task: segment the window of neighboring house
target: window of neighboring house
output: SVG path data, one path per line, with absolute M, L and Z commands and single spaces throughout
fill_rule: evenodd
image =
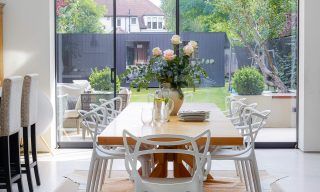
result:
M 117 27 L 120 27 L 121 25 L 121 18 L 117 18 L 117 22 L 116 23 Z
M 136 25 L 137 23 L 137 18 L 133 17 L 132 19 L 131 17 L 131 23 L 132 25 Z
M 147 17 L 147 28 L 150 29 L 151 29 L 151 17 Z
M 153 17 L 152 20 L 152 29 L 157 29 L 157 17 Z
M 163 19 L 164 18 L 160 17 L 158 19 L 158 27 L 159 29 L 163 29 Z

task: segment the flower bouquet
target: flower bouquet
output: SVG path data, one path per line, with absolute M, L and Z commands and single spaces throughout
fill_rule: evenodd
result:
M 177 92 L 179 98 L 177 99 L 183 100 L 184 95 L 181 88 L 186 87 L 195 87 L 196 83 L 200 83 L 202 78 L 206 78 L 207 74 L 204 69 L 200 66 L 195 57 L 194 54 L 198 48 L 198 45 L 196 41 L 190 41 L 183 47 L 180 35 L 173 35 L 171 39 L 171 44 L 173 45 L 173 49 L 169 49 L 162 51 L 159 47 L 155 47 L 152 51 L 152 56 L 150 60 L 148 65 L 142 66 L 134 65 L 136 66 L 131 66 L 120 76 L 122 79 L 128 77 L 133 74 L 137 74 L 130 84 L 132 87 L 136 87 L 139 91 L 142 88 L 148 88 L 151 82 L 159 82 L 160 86 L 165 86 L 171 90 Z M 176 102 L 176 98 L 172 98 Z

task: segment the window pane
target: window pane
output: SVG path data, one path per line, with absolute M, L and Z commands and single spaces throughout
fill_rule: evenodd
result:
M 131 24 L 135 25 L 136 23 L 136 18 L 131 18 Z
M 117 27 L 120 27 L 121 25 L 121 18 L 117 18 Z
M 130 82 L 143 73 L 143 68 L 147 66 L 152 56 L 152 48 L 159 47 L 163 50 L 172 48 L 170 40 L 175 31 L 175 22 L 173 22 L 170 29 L 162 28 L 166 20 L 171 21 L 175 20 L 175 15 L 171 15 L 172 18 L 166 17 L 164 12 L 169 10 L 164 10 L 162 4 L 162 0 L 156 1 L 151 1 L 147 0 L 138 6 L 133 3 L 122 4 L 122 2 L 136 2 L 134 1 L 118 1 L 117 8 L 118 9 L 117 14 L 125 15 L 129 13 L 134 14 L 138 12 L 143 14 L 135 16 L 137 19 L 137 25 L 124 28 L 121 31 L 117 29 L 117 68 L 118 74 L 122 74 L 128 67 L 136 67 L 142 69 L 141 72 L 135 72 L 129 75 L 127 79 L 120 85 L 123 87 L 130 87 Z M 151 82 L 149 90 L 141 89 L 140 93 L 134 88 L 131 89 L 133 93 L 132 94 L 131 102 L 148 102 L 148 92 L 153 93 L 158 86 L 157 82 Z M 175 4 L 175 0 L 165 0 L 174 5 L 170 10 L 175 12 Z
M 153 17 L 152 20 L 152 29 L 157 29 L 157 17 Z
M 295 142 L 296 114 L 297 109 L 296 100 L 298 53 L 297 37 L 298 29 L 298 5 L 297 0 L 281 0 L 277 1 L 269 0 L 219 0 L 213 1 L 191 0 L 180 0 L 180 31 L 184 41 L 194 40 L 198 42 L 198 55 L 195 59 L 204 67 L 208 74 L 209 79 L 203 79 L 197 91 L 193 93 L 193 102 L 211 102 L 217 104 L 221 109 L 225 109 L 225 97 L 231 95 L 237 98 L 247 98 L 246 103 L 258 103 L 258 111 L 271 110 L 271 114 L 268 119 L 264 129 L 259 134 L 257 141 L 266 142 Z M 244 67 L 250 67 L 258 74 L 250 87 L 250 82 L 236 77 Z M 261 82 L 261 86 L 257 87 L 258 82 Z M 184 90 L 189 93 L 190 89 Z
M 147 20 L 147 28 L 150 29 L 151 29 L 151 17 L 148 17 Z
M 112 2 L 107 4 L 97 4 L 96 1 L 66 1 L 61 5 L 61 1 L 57 1 L 56 13 L 57 18 L 56 23 L 57 28 L 56 41 L 56 67 L 57 71 L 56 94 L 56 107 L 57 125 L 58 145 L 61 147 L 86 147 L 90 146 L 91 136 L 84 131 L 86 130 L 81 124 L 81 119 L 77 110 L 90 110 L 90 104 L 94 103 L 99 104 L 99 98 L 110 99 L 114 97 L 114 83 L 111 81 L 112 77 L 111 69 L 114 68 L 113 47 L 113 43 L 112 11 L 113 7 Z

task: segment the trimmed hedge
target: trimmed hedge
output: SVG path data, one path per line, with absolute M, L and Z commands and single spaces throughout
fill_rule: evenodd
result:
M 251 67 L 244 67 L 234 73 L 233 77 L 233 81 L 232 85 L 236 92 L 240 95 L 259 95 L 263 92 L 265 84 L 264 82 L 264 78 L 260 72 L 255 68 Z
M 94 69 L 89 77 L 89 81 L 92 88 L 97 91 L 113 91 L 114 87 L 113 83 L 111 83 L 111 69 L 108 67 L 103 68 L 105 69 L 99 70 L 96 68 Z M 120 89 L 120 82 L 118 76 L 116 78 L 116 83 L 117 93 Z

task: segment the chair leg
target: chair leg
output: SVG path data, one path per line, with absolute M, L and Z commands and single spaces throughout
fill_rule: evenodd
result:
M 84 126 L 82 129 L 82 139 L 85 140 L 86 134 L 86 128 Z
M 236 160 L 234 161 L 236 173 L 237 176 L 241 176 L 240 175 L 238 164 Z
M 255 185 L 253 183 L 253 177 L 250 166 L 249 167 L 249 162 L 247 161 L 245 161 L 246 170 L 249 183 L 250 187 L 251 192 L 252 191 L 255 191 Z
M 246 172 L 245 168 L 244 163 L 243 161 L 240 161 L 241 168 L 244 181 L 245 181 L 246 191 L 249 191 L 249 186 L 248 181 L 246 176 Z
M 80 132 L 80 122 L 79 121 L 81 120 L 77 119 L 76 119 L 77 133 L 79 136 Z
M 37 162 L 36 163 L 34 167 L 34 172 L 36 180 L 37 185 L 39 186 L 41 185 L 39 173 L 38 166 L 37 156 L 36 141 L 36 124 L 32 124 L 34 125 L 31 125 L 31 142 L 32 152 L 32 156 L 33 162 Z
M 250 164 L 252 176 L 254 185 L 255 191 L 258 192 L 259 190 L 257 183 L 257 178 L 253 163 L 253 162 L 251 159 L 249 162 Z
M 254 153 L 253 156 L 252 162 L 255 173 L 256 180 L 256 184 L 257 186 L 258 192 L 261 192 L 262 191 L 260 179 L 258 168 L 256 158 Z
M 239 174 L 240 180 L 243 184 L 244 180 L 243 175 L 242 173 L 240 161 L 235 162 L 237 163 Z
M 106 173 L 107 168 L 108 164 L 108 160 L 107 159 L 103 161 L 103 163 L 102 167 L 103 165 L 102 169 L 101 182 L 99 187 L 99 191 L 103 190 L 102 189 L 103 184 L 104 184 Z
M 28 127 L 23 127 L 23 132 L 24 148 L 24 153 L 25 165 L 25 169 L 27 177 L 28 184 L 29 190 L 31 192 L 33 192 L 33 186 L 32 181 L 30 168 L 29 151 L 28 133 Z
M 94 192 L 98 192 L 98 189 L 100 185 L 99 184 L 101 173 L 101 169 L 103 160 L 101 159 L 99 159 L 97 165 L 96 174 L 97 172 L 95 179 Z
M 23 192 L 24 190 L 23 189 L 22 178 L 20 178 L 17 182 L 19 192 Z
M 17 133 L 10 136 L 11 157 L 12 157 L 11 159 L 16 170 L 18 170 L 18 174 L 20 174 L 20 177 L 16 182 L 18 186 L 19 192 L 23 192 L 23 184 L 21 172 L 20 152 L 20 141 L 19 132 L 17 132 Z
M 88 176 L 87 181 L 86 191 L 89 192 L 90 192 L 90 189 L 92 185 L 92 176 L 94 172 L 95 163 L 96 159 L 95 153 L 93 151 L 92 155 L 90 165 Z
M 108 178 L 111 178 L 112 169 L 113 165 L 113 159 L 110 160 L 110 164 L 109 171 Z
M 11 162 L 10 157 L 10 140 L 9 136 L 2 136 L 4 137 L 0 137 L 0 146 L 2 153 L 4 156 L 4 157 L 0 159 L 1 164 L 3 164 L 4 168 L 5 179 L 4 183 L 5 183 L 6 190 L 11 192 L 12 190 L 11 172 L 11 168 L 10 163 Z

